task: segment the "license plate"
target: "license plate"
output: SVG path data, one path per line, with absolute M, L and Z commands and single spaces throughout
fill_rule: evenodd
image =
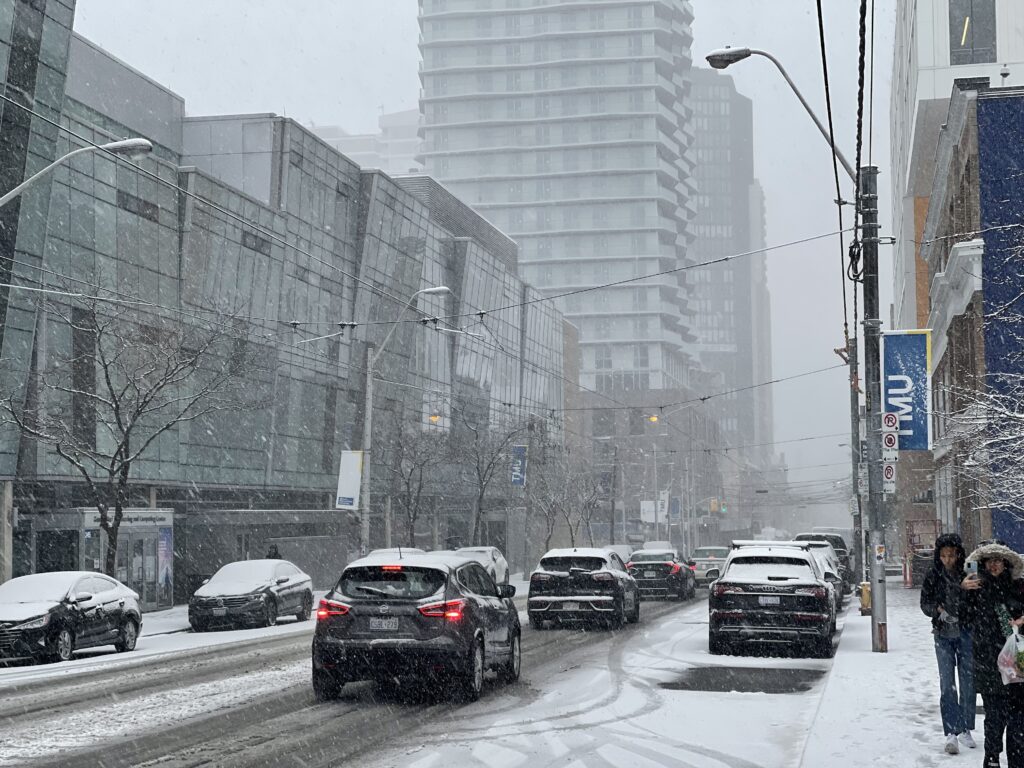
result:
M 394 631 L 398 629 L 398 617 L 384 618 L 378 618 L 370 617 L 370 628 L 373 630 L 379 630 Z
M 758 597 L 759 604 L 764 606 L 773 605 L 780 605 L 780 597 L 776 596 L 769 596 L 763 595 Z
M 563 602 L 560 608 L 564 611 L 577 611 L 579 608 L 579 603 L 573 602 Z
M 653 571 L 645 571 L 644 574 L 644 578 L 655 578 L 657 577 L 657 573 Z
M 212 608 L 212 616 L 225 616 L 227 612 L 227 608 Z

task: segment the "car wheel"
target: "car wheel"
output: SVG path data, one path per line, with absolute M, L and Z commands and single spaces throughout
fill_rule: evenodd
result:
M 271 598 L 267 598 L 264 607 L 264 615 L 263 620 L 264 626 L 269 627 L 276 625 L 278 616 L 276 602 Z
M 639 622 L 640 618 L 640 611 L 641 609 L 639 595 L 634 599 L 634 606 L 632 611 L 627 619 L 628 623 L 634 624 Z
M 711 632 L 709 635 L 709 641 L 708 645 L 710 654 L 715 655 L 722 655 L 728 653 L 728 647 L 724 640 L 719 637 L 717 633 Z
M 540 630 L 544 629 L 545 625 L 544 621 L 542 619 L 538 618 L 533 615 L 529 615 L 528 619 L 530 627 L 535 630 Z
M 608 620 L 609 627 L 613 629 L 621 628 L 625 620 L 624 598 L 619 598 L 615 603 L 612 614 Z
M 482 641 L 476 640 L 464 663 L 460 687 L 463 700 L 473 702 L 478 700 L 482 692 L 484 671 L 484 651 Z
M 312 687 L 317 701 L 323 702 L 336 699 L 339 695 L 344 683 L 338 680 L 334 674 L 326 670 L 319 670 L 314 668 L 312 674 Z
M 207 628 L 206 624 L 197 619 L 190 619 L 190 626 L 193 632 L 205 632 Z
M 831 631 L 826 637 L 816 639 L 812 647 L 813 655 L 818 658 L 831 658 L 833 651 L 833 633 Z
M 138 625 L 134 619 L 128 619 L 122 626 L 120 630 L 120 637 L 119 641 L 115 643 L 115 650 L 120 653 L 133 651 L 136 647 L 138 636 Z
M 508 660 L 501 671 L 501 679 L 507 683 L 513 683 L 519 680 L 521 667 L 521 641 L 520 634 L 517 630 L 513 636 L 511 641 L 510 648 L 511 653 Z
M 71 660 L 74 650 L 74 633 L 69 629 L 65 627 L 59 630 L 54 640 L 53 652 L 51 656 L 52 660 L 58 662 L 67 661 Z
M 298 621 L 303 622 L 311 619 L 313 599 L 312 594 L 307 592 L 303 597 L 301 608 L 295 615 Z

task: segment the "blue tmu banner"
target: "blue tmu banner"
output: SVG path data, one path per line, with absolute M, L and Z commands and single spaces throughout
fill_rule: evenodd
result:
M 511 473 L 511 486 L 525 486 L 526 482 L 527 460 L 527 445 L 513 445 L 511 448 L 512 452 Z
M 882 334 L 882 412 L 898 414 L 899 419 L 899 450 L 929 450 L 931 446 L 930 401 L 930 330 L 889 331 Z

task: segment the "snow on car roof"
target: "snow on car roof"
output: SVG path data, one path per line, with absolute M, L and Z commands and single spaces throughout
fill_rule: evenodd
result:
M 479 562 L 475 559 L 450 553 L 437 551 L 439 552 L 425 552 L 405 554 L 400 558 L 397 553 L 385 553 L 371 554 L 350 563 L 346 568 L 389 565 L 396 566 L 427 568 L 432 568 L 449 572 L 467 563 Z
M 592 557 L 607 560 L 610 554 L 608 550 L 597 548 L 584 548 L 572 548 L 552 549 L 542 556 L 542 560 L 550 558 L 569 557 Z
M 649 555 L 666 555 L 673 556 L 676 554 L 676 550 L 672 549 L 665 549 L 661 548 L 655 549 L 645 549 L 634 550 L 631 554 L 630 557 L 640 554 Z
M 762 557 L 779 557 L 791 559 L 798 561 L 806 562 L 808 557 L 814 557 L 807 550 L 789 546 L 758 546 L 744 547 L 733 550 L 730 559 L 733 560 Z
M 88 571 L 58 571 L 26 575 L 14 578 L 0 585 L 0 602 L 27 602 L 51 600 L 59 600 L 67 593 L 79 578 L 87 576 L 105 576 L 104 574 Z

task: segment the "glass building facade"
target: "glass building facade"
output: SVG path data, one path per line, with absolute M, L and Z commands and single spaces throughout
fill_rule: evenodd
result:
M 693 215 L 688 102 L 692 11 L 687 0 L 590 0 L 557 4 L 511 0 L 420 0 L 423 161 L 427 171 L 521 244 L 520 271 L 526 281 L 559 300 L 559 309 L 579 327 L 581 354 L 580 385 L 603 392 L 673 388 L 687 382 L 690 342 L 686 280 L 678 272 L 602 288 L 597 287 L 685 266 L 689 260 L 689 222 Z
M 140 161 L 124 162 L 93 151 L 58 168 L 37 195 L 24 197 L 17 235 L 16 274 L 29 287 L 98 297 L 99 307 L 130 305 L 139 323 L 139 344 L 158 344 L 148 328 L 176 334 L 192 329 L 218 329 L 227 339 L 216 359 L 256 361 L 239 374 L 251 406 L 239 411 L 221 410 L 175 424 L 158 438 L 133 466 L 130 505 L 173 509 L 176 593 L 226 560 L 259 555 L 267 539 L 347 534 L 344 512 L 327 525 L 323 510 L 332 509 L 341 450 L 361 447 L 367 348 L 378 349 L 396 328 L 377 364 L 371 485 L 375 497 L 373 543 L 380 543 L 389 452 L 409 424 L 443 433 L 470 406 L 478 422 L 500 431 L 531 413 L 546 413 L 564 407 L 564 328 L 561 314 L 518 277 L 516 243 L 430 179 L 418 175 L 395 180 L 379 172 L 365 171 L 298 123 L 272 115 L 184 117 L 184 100 L 69 31 L 69 15 L 65 34 L 67 85 L 47 103 L 60 127 L 27 133 L 40 155 L 6 177 L 11 188 L 29 171 L 84 143 L 141 135 L 153 141 L 155 151 Z M 81 481 L 53 449 L 8 430 L 0 443 L 0 480 L 13 481 L 22 545 L 15 573 L 39 567 L 32 518 L 91 504 Z M 39 382 L 50 361 L 72 353 L 81 339 L 41 311 L 37 302 L 25 300 L 18 315 L 4 304 L 5 391 L 37 404 L 75 410 L 74 397 Z M 448 487 L 445 527 L 460 530 L 460 489 Z M 403 315 L 407 300 L 420 288 L 448 285 L 449 295 L 424 295 Z M 258 527 L 247 526 L 245 510 L 287 510 L 287 514 L 261 514 Z M 65 372 L 76 390 L 81 370 Z M 4 142 L 3 159 L 18 158 Z M 102 442 L 103 425 L 92 425 Z

